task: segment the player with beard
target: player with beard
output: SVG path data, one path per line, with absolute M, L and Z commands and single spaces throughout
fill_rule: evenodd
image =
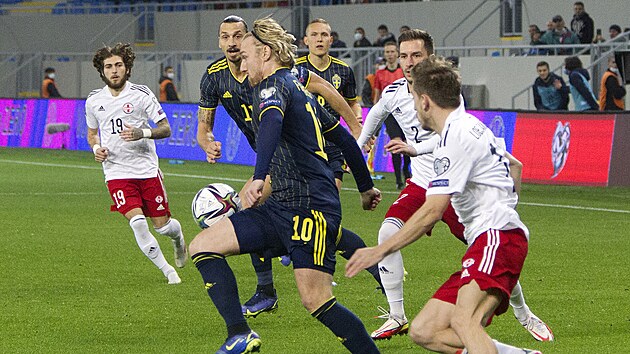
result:
M 169 284 L 179 284 L 181 280 L 176 271 L 166 260 L 157 241 L 149 229 L 146 217 L 150 217 L 155 231 L 170 238 L 174 246 L 175 262 L 178 267 L 184 267 L 187 260 L 187 251 L 180 223 L 175 219 L 170 217 L 170 210 L 158 163 L 154 139 L 162 139 L 170 136 L 171 130 L 166 116 L 156 97 L 147 86 L 134 84 L 128 81 L 134 61 L 135 55 L 130 45 L 120 43 L 111 48 L 106 46 L 98 50 L 94 56 L 92 63 L 107 86 L 91 92 L 86 101 L 86 120 L 88 128 L 87 140 L 94 153 L 96 161 L 102 163 L 108 189 L 114 203 L 110 210 L 119 212 L 126 217 L 142 252 L 162 271 Z M 157 128 L 150 128 L 149 121 L 156 124 Z
M 216 108 L 220 102 L 245 136 L 253 150 L 256 151 L 256 139 L 252 124 L 252 90 L 247 74 L 241 71 L 241 58 L 240 54 L 242 37 L 247 33 L 247 23 L 240 17 L 232 15 L 225 18 L 221 24 L 218 33 L 219 45 L 225 56 L 210 64 L 202 77 L 200 86 L 201 92 L 198 115 L 197 141 L 206 154 L 208 163 L 216 163 L 221 157 L 221 142 L 215 140 L 213 132 Z M 251 255 L 252 263 L 256 271 L 258 282 L 255 293 L 242 307 L 243 314 L 248 317 L 256 317 L 259 313 L 276 311 L 278 304 L 278 298 L 274 287 L 272 265 L 271 261 L 255 253 Z M 329 82 L 305 68 L 294 67 L 292 72 L 307 90 L 318 95 L 327 101 L 332 109 L 349 118 L 345 120 L 354 136 L 358 137 L 361 131 L 361 125 L 356 118 L 357 114 L 348 105 L 344 99 Z M 342 257 L 349 258 L 358 249 L 366 246 L 361 237 L 342 227 L 342 233 L 338 240 L 337 248 L 343 252 Z M 380 276 L 376 266 L 367 269 L 380 284 Z M 266 181 L 263 200 L 271 193 L 270 182 Z M 241 195 L 251 182 L 251 178 L 241 190 Z M 248 201 L 243 199 L 243 208 L 249 207 Z

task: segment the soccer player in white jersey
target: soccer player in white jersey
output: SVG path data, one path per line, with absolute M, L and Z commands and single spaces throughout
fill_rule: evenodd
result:
M 515 182 L 510 175 L 508 158 L 499 141 L 484 124 L 461 108 L 461 84 L 458 72 L 449 62 L 431 56 L 413 67 L 412 74 L 414 104 L 423 129 L 436 132 L 441 138 L 434 152 L 434 175 L 429 183 L 424 204 L 395 235 L 375 247 L 358 250 L 346 266 L 346 276 L 353 276 L 361 269 L 410 244 L 429 232 L 441 218 L 451 203 L 465 228 L 464 235 L 468 248 L 462 259 L 461 269 L 453 274 L 438 290 L 412 322 L 409 333 L 413 341 L 431 351 L 453 353 L 541 353 L 517 348 L 492 340 L 484 329 L 495 315 L 499 315 L 506 311 L 512 290 L 516 285 L 527 254 L 529 233 L 515 209 L 518 199 Z
M 94 153 L 96 161 L 102 163 L 105 178 L 110 195 L 114 203 L 110 210 L 119 212 L 127 218 L 135 236 L 139 248 L 163 273 L 169 284 L 179 284 L 181 280 L 176 271 L 166 260 L 157 241 L 149 229 L 146 217 L 150 217 L 156 232 L 171 239 L 174 247 L 175 263 L 178 267 L 184 267 L 188 257 L 180 222 L 171 217 L 166 193 L 159 168 L 154 139 L 162 139 L 170 136 L 171 130 L 166 116 L 154 94 L 147 86 L 128 83 L 135 56 L 130 45 L 120 43 L 111 48 L 106 46 L 98 50 L 94 56 L 93 63 L 106 86 L 91 92 L 86 101 L 86 118 L 88 129 L 87 139 Z M 149 121 L 156 124 L 157 128 L 150 128 Z
M 412 156 L 412 176 L 398 198 L 389 209 L 379 231 L 378 242 L 382 243 L 393 236 L 424 203 L 427 188 L 434 174 L 434 158 L 432 152 L 440 137 L 431 131 L 424 130 L 418 120 L 410 88 L 408 83 L 412 82 L 411 71 L 414 65 L 426 59 L 433 54 L 433 39 L 426 31 L 415 29 L 401 34 L 399 38 L 400 52 L 400 62 L 406 77 L 396 81 L 385 89 L 381 99 L 370 111 L 366 119 L 358 143 L 361 147 L 376 131 L 389 114 L 393 115 L 401 127 L 408 143 L 401 141 L 391 141 L 386 147 L 391 150 Z M 403 287 L 404 270 L 401 252 L 394 252 L 379 262 L 380 274 L 389 305 L 389 315 L 387 321 L 371 335 L 374 340 L 388 339 L 395 335 L 407 333 L 408 323 L 404 310 Z M 553 334 L 547 325 L 531 312 L 525 301 L 519 284 L 516 284 L 510 303 L 517 318 L 535 339 L 543 341 L 553 340 Z M 464 242 L 464 227 L 459 221 L 454 209 L 449 205 L 442 217 L 454 235 Z M 520 188 L 520 162 L 508 155 L 511 171 L 518 189 Z M 462 99 L 462 105 L 457 109 L 464 110 Z

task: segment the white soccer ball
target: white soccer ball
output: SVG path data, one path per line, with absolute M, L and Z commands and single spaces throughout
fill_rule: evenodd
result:
M 209 227 L 220 220 L 233 214 L 241 209 L 241 203 L 240 198 L 235 190 L 229 185 L 221 183 L 212 183 L 199 190 L 192 201 L 192 214 L 195 221 L 202 229 Z

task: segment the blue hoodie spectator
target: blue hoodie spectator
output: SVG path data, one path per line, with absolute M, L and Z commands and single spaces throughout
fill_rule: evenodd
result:
M 591 87 L 589 83 L 590 77 L 589 72 L 582 68 L 582 63 L 578 57 L 573 56 L 565 58 L 565 72 L 569 78 L 569 84 L 571 95 L 574 101 L 576 111 L 594 110 L 598 110 L 599 106 Z

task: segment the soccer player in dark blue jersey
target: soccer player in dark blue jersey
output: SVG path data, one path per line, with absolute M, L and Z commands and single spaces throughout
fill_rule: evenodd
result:
M 306 68 L 310 71 L 315 73 L 331 84 L 344 98 L 350 106 L 356 118 L 362 121 L 362 111 L 356 93 L 356 84 L 353 70 L 343 61 L 329 55 L 329 49 L 332 43 L 331 28 L 327 21 L 320 18 L 310 22 L 306 29 L 306 34 L 303 40 L 309 49 L 309 54 L 296 59 L 296 66 Z M 330 162 L 335 174 L 337 186 L 341 188 L 345 166 L 343 157 L 339 149 L 332 144 L 327 144 L 325 148 L 326 153 L 330 156 Z M 325 97 L 317 95 L 318 102 L 328 110 L 328 112 L 338 119 L 340 119 L 340 114 L 333 109 Z
M 221 156 L 221 142 L 215 140 L 212 134 L 216 107 L 220 101 L 227 112 L 247 138 L 252 148 L 256 151 L 255 136 L 252 124 L 252 90 L 246 73 L 241 72 L 240 67 L 241 62 L 240 51 L 241 41 L 247 30 L 247 23 L 239 16 L 227 16 L 221 24 L 218 32 L 220 49 L 224 52 L 224 57 L 210 64 L 203 76 L 200 84 L 201 94 L 198 113 L 197 141 L 206 153 L 208 162 L 215 163 Z M 261 259 L 260 255 L 252 254 L 252 263 L 256 271 L 258 283 L 255 294 L 243 305 L 242 310 L 246 317 L 256 317 L 259 313 L 276 311 L 278 305 L 278 299 L 274 287 L 271 259 Z M 309 91 L 318 95 L 331 107 L 345 116 L 349 127 L 355 135 L 362 130 L 355 113 L 332 85 L 327 81 L 303 67 L 294 67 L 293 73 Z M 337 249 L 341 251 L 344 258 L 349 259 L 357 248 L 367 247 L 360 237 L 344 227 L 338 241 Z M 377 266 L 368 269 L 380 285 L 380 276 Z M 265 197 L 271 192 L 270 184 L 266 184 Z M 244 207 L 249 207 L 246 200 L 243 200 Z M 248 180 L 243 190 L 250 184 Z
M 259 350 L 261 339 L 248 325 L 240 309 L 236 279 L 226 260 L 226 256 L 244 253 L 291 254 L 297 287 L 303 304 L 312 315 L 330 329 L 351 353 L 379 353 L 362 323 L 352 312 L 340 305 L 332 294 L 332 276 L 335 266 L 335 239 L 340 231 L 341 209 L 338 192 L 324 150 L 324 138 L 335 142 L 345 154 L 360 191 L 364 210 L 372 210 L 381 201 L 380 192 L 374 188 L 361 152 L 352 136 L 340 126 L 338 121 L 325 113 L 290 70 L 294 62 L 294 38 L 272 19 L 267 18 L 255 21 L 253 30 L 244 37 L 241 50 L 242 66 L 255 90 L 253 101 L 253 126 L 257 133 L 257 160 L 253 179 L 241 196 L 254 206 L 239 212 L 202 231 L 190 244 L 193 261 L 202 275 L 208 294 L 227 324 L 228 338 L 217 353 L 247 353 Z M 267 176 L 271 176 L 273 192 L 264 204 L 260 204 Z

